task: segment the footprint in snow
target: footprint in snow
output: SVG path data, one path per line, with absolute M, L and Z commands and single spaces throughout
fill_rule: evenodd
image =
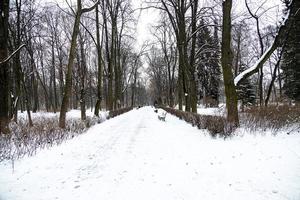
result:
M 80 185 L 77 185 L 73 188 L 76 189 L 80 187 Z

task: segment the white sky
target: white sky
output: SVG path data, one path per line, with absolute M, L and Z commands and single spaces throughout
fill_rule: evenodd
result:
M 137 39 L 136 46 L 137 52 L 146 40 L 153 41 L 154 39 L 150 32 L 150 27 L 158 22 L 159 18 L 159 11 L 155 9 L 151 8 L 152 9 L 143 10 L 141 13 L 137 11 L 136 13 L 136 17 L 140 16 L 139 17 L 136 35 Z M 255 12 L 259 6 L 263 5 L 261 9 L 257 12 L 258 14 L 262 13 L 264 9 L 272 8 L 266 12 L 261 18 L 260 24 L 261 28 L 270 25 L 275 25 L 280 19 L 282 7 L 282 4 L 280 0 L 247 0 L 248 3 L 252 11 Z M 248 14 L 245 4 L 245 0 L 233 0 L 233 8 L 232 10 L 233 20 L 239 21 L 242 17 L 243 19 L 245 14 Z M 146 5 L 143 0 L 132 0 L 133 5 L 134 9 L 140 8 L 141 7 L 145 7 Z M 199 4 L 201 7 L 208 6 L 214 2 L 211 0 L 200 0 Z M 143 69 L 147 68 L 147 63 L 144 62 Z M 221 13 L 221 6 L 220 4 L 219 9 Z M 278 17 L 276 13 L 280 15 Z M 255 21 L 251 20 L 253 23 Z
M 264 8 L 265 9 L 271 8 L 261 17 L 261 27 L 269 25 L 275 25 L 281 15 L 282 16 L 281 12 L 282 8 L 282 4 L 280 0 L 247 0 L 251 10 L 255 11 L 259 6 L 263 4 L 263 8 L 259 10 L 258 14 L 262 13 Z M 139 47 L 144 41 L 153 39 L 150 33 L 149 28 L 156 23 L 159 19 L 159 11 L 152 8 L 153 9 L 144 10 L 142 11 L 137 28 L 137 43 Z M 244 0 L 233 0 L 233 5 L 232 14 L 234 20 L 240 20 L 241 16 L 249 13 L 246 9 L 245 2 Z M 144 0 L 132 0 L 134 8 L 139 8 Z M 199 5 L 204 6 L 208 6 L 208 4 L 212 3 L 212 0 L 200 0 Z M 275 15 L 278 11 L 279 16 Z M 146 6 L 144 2 L 143 6 Z M 138 16 L 139 11 L 136 15 Z
M 138 51 L 145 41 L 153 39 L 150 33 L 150 29 L 151 25 L 154 25 L 159 19 L 159 11 L 155 9 L 151 8 L 153 9 L 149 9 L 141 11 L 136 11 L 136 17 L 139 17 L 137 27 L 137 33 L 136 31 L 137 40 L 136 47 Z M 134 0 L 132 1 L 133 5 L 133 9 L 137 9 L 142 7 L 146 5 L 144 3 L 143 5 L 143 0 Z
M 154 41 L 154 37 L 150 34 L 150 27 L 158 22 L 159 18 L 159 10 L 151 8 L 142 11 L 141 13 L 138 9 L 135 13 L 135 17 L 138 18 L 138 23 L 136 29 L 136 39 L 135 48 L 137 52 L 140 50 L 142 45 L 147 41 Z M 250 7 L 253 12 L 261 5 L 263 4 L 263 8 L 257 13 L 259 14 L 265 9 L 271 8 L 261 18 L 261 28 L 270 25 L 275 25 L 278 21 L 282 15 L 282 2 L 279 0 L 247 0 Z M 248 12 L 245 5 L 245 0 L 233 0 L 232 17 L 234 21 L 238 21 L 242 19 Z M 58 3 L 62 7 L 66 6 L 65 0 L 36 0 L 41 3 L 41 5 L 49 3 L 54 5 Z M 131 0 L 133 9 L 137 9 L 142 7 L 146 7 L 145 0 Z M 211 0 L 199 0 L 199 7 L 209 6 L 215 2 Z M 144 71 L 147 67 L 147 63 L 144 61 L 144 67 L 139 71 Z M 67 0 L 74 5 L 76 5 L 76 0 Z M 217 8 L 221 15 L 221 3 Z M 85 0 L 87 2 L 91 2 L 88 4 L 92 4 L 92 0 Z M 254 27 L 254 20 L 250 20 L 253 22 L 253 29 Z M 142 77 L 146 77 L 145 73 Z M 222 2 L 221 0 L 218 1 Z
M 139 16 L 136 32 L 136 38 L 137 40 L 136 45 L 136 49 L 139 50 L 143 43 L 148 40 L 153 40 L 153 36 L 151 34 L 149 29 L 152 25 L 156 24 L 159 19 L 159 11 L 155 9 L 151 8 L 152 9 L 143 10 L 142 12 L 136 11 L 135 15 L 137 19 Z M 262 3 L 264 8 L 269 8 L 274 7 L 267 12 L 267 13 L 263 15 L 261 22 L 262 27 L 272 24 L 274 25 L 278 20 L 278 16 L 276 16 L 276 12 L 279 11 L 279 17 L 281 15 L 282 4 L 280 0 L 247 0 L 252 10 L 255 11 Z M 243 14 L 247 13 L 244 0 L 233 0 L 233 9 L 232 14 L 234 20 L 239 20 Z M 53 3 L 53 5 L 58 4 L 63 7 L 66 3 L 65 4 L 65 0 L 37 0 L 40 4 Z M 132 2 L 133 9 L 135 9 L 146 6 L 145 0 L 131 0 Z M 202 6 L 208 6 L 214 2 L 211 0 L 200 0 L 199 5 Z M 68 0 L 68 2 L 72 2 L 75 6 L 77 0 Z M 93 2 L 88 0 L 85 2 Z M 262 10 L 259 12 L 260 14 Z

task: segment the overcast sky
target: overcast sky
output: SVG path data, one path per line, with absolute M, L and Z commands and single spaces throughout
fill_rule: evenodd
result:
M 276 24 L 282 15 L 281 12 L 282 8 L 282 4 L 280 0 L 248 0 L 249 5 L 252 10 L 256 11 L 258 7 L 262 5 L 262 8 L 258 12 L 260 15 L 265 9 L 269 9 L 261 18 L 261 27 L 272 25 L 276 25 Z M 137 44 L 140 45 L 146 40 L 150 40 L 154 38 L 150 34 L 149 28 L 159 20 L 159 14 L 158 10 L 152 9 L 148 10 L 143 10 L 140 16 L 139 21 L 137 28 Z M 245 4 L 245 0 L 233 0 L 233 10 L 232 8 L 233 19 L 237 21 L 241 19 L 243 15 L 248 14 Z M 134 8 L 139 8 L 144 0 L 133 0 L 133 4 Z M 200 0 L 200 6 L 209 6 L 208 4 L 212 3 L 212 0 Z M 145 6 L 145 4 L 142 5 Z M 279 14 L 279 16 L 276 15 Z
M 159 11 L 153 8 L 151 9 L 144 10 L 140 12 L 138 9 L 135 13 L 136 18 L 139 18 L 137 28 L 136 34 L 137 40 L 136 45 L 137 51 L 143 43 L 147 40 L 154 40 L 150 33 L 150 27 L 156 23 L 159 19 Z M 282 4 L 280 0 L 247 0 L 252 10 L 255 11 L 258 7 L 262 5 L 262 9 L 260 9 L 258 13 L 262 13 L 264 9 L 270 9 L 263 16 L 261 22 L 261 26 L 274 25 L 280 20 L 282 7 Z M 233 0 L 233 7 L 232 12 L 234 20 L 240 20 L 243 15 L 247 13 L 245 5 L 245 0 Z M 58 4 L 62 7 L 66 6 L 65 0 L 37 0 L 41 4 L 51 4 L 53 5 Z M 134 9 L 146 6 L 145 0 L 132 0 L 132 5 Z M 211 0 L 200 0 L 199 3 L 200 7 L 207 6 L 215 2 Z M 76 0 L 67 0 L 74 5 L 76 5 Z M 92 0 L 84 0 L 91 3 L 92 5 Z M 280 16 L 275 16 L 277 12 Z M 221 6 L 218 7 L 221 9 Z M 221 0 L 218 1 L 222 2 Z
M 138 23 L 136 29 L 136 41 L 135 45 L 136 51 L 139 51 L 142 45 L 146 41 L 153 41 L 154 39 L 150 32 L 150 27 L 158 22 L 159 18 L 159 11 L 156 9 L 150 8 L 152 9 L 145 9 L 141 11 L 137 10 L 135 13 L 135 17 L 138 18 Z M 260 22 L 262 27 L 270 25 L 275 25 L 281 20 L 282 12 L 282 4 L 280 0 L 247 0 L 251 9 L 254 13 L 261 5 L 261 9 L 256 13 L 261 14 L 264 10 L 268 10 L 261 18 Z M 238 21 L 244 18 L 245 14 L 248 14 L 245 4 L 245 0 L 233 0 L 233 4 L 232 15 L 233 21 Z M 38 0 L 41 5 L 50 4 L 54 5 L 58 4 L 62 7 L 66 6 L 65 0 Z M 146 6 L 145 0 L 132 0 L 133 9 L 137 9 Z M 214 2 L 218 1 L 222 2 L 222 0 L 199 0 L 199 7 L 210 6 L 215 3 Z M 75 6 L 76 4 L 76 0 L 67 0 Z M 93 2 L 90 0 L 85 0 L 90 6 Z M 147 68 L 147 63 L 144 62 L 143 69 Z M 221 15 L 221 5 L 219 4 L 218 8 Z M 254 28 L 254 22 L 252 19 L 253 27 Z

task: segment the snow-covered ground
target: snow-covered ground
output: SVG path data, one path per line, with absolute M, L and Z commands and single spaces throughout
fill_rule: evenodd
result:
M 225 108 L 225 104 L 220 104 L 219 107 L 205 108 L 204 106 L 200 105 L 197 106 L 197 113 L 201 115 L 205 115 L 222 116 L 226 116 Z
M 54 113 L 52 112 L 40 112 L 32 113 L 31 111 L 31 116 L 33 119 L 42 118 L 46 118 L 59 117 L 59 112 Z M 69 110 L 66 115 L 68 119 L 80 119 L 81 115 L 81 111 L 80 110 L 72 109 L 73 110 Z M 18 115 L 21 118 L 27 119 L 28 115 L 27 116 L 27 112 L 20 112 L 19 110 Z M 89 109 L 87 109 L 86 112 L 86 116 L 91 117 L 95 116 L 94 115 L 94 112 Z M 106 118 L 108 114 L 109 113 L 105 111 L 101 111 L 99 114 L 104 118 Z
M 278 200 L 285 199 L 296 200 L 300 199 L 300 134 L 269 136 L 253 136 L 235 137 L 226 140 L 220 139 L 212 139 L 205 130 L 199 130 L 173 116 L 167 115 L 165 122 L 159 120 L 151 107 L 146 107 L 131 111 L 90 128 L 88 132 L 51 149 L 41 151 L 35 156 L 15 161 L 13 170 L 11 162 L 0 162 L 0 200 L 70 199 L 75 200 L 79 199 L 128 200 L 177 200 L 222 199 Z
M 219 104 L 219 107 L 215 107 L 207 108 L 203 105 L 197 105 L 197 113 L 201 115 L 205 115 L 220 116 L 226 116 L 225 108 L 225 104 Z M 179 106 L 177 105 L 176 104 L 175 109 L 179 109 Z M 185 106 L 183 104 L 183 110 L 185 110 Z

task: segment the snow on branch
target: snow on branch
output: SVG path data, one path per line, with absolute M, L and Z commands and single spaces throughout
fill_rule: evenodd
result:
M 280 46 L 283 40 L 286 36 L 286 34 L 290 28 L 291 24 L 292 24 L 292 20 L 290 16 L 291 14 L 291 12 L 288 12 L 285 17 L 285 18 L 281 24 L 281 25 L 275 38 L 272 44 L 264 53 L 254 65 L 248 69 L 239 74 L 234 80 L 234 84 L 237 86 L 241 81 L 246 79 L 254 74 L 259 71 L 259 69 L 263 67 L 264 64 L 276 49 L 276 48 Z M 295 1 L 295 0 L 291 2 L 289 11 L 291 10 L 292 5 Z M 296 16 L 299 13 L 295 13 Z
M 274 40 L 272 45 L 268 48 L 256 63 L 251 67 L 239 74 L 234 80 L 234 83 L 236 87 L 240 81 L 249 77 L 257 72 L 263 65 L 277 47 L 277 45 Z

